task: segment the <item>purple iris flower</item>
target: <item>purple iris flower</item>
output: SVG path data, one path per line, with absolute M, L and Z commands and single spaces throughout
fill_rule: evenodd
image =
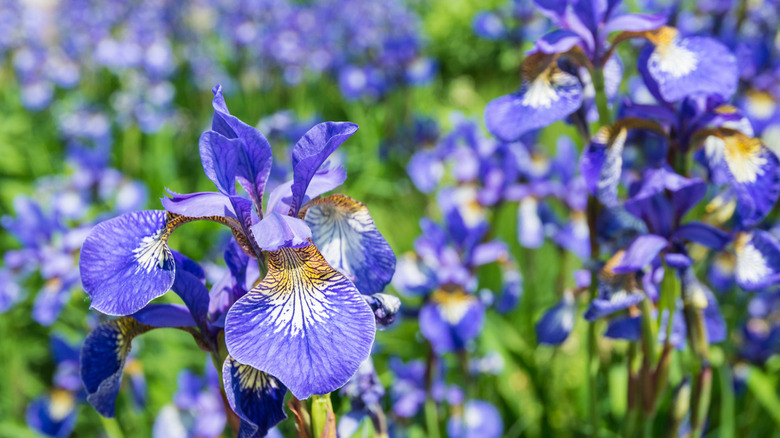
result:
M 50 338 L 50 345 L 52 356 L 55 362 L 54 387 L 49 393 L 33 400 L 28 406 L 26 412 L 26 420 L 29 427 L 39 433 L 48 436 L 62 438 L 69 436 L 75 427 L 77 419 L 79 402 L 83 400 L 81 381 L 78 376 L 79 362 L 79 347 L 72 345 L 60 336 L 55 335 Z
M 500 302 L 502 311 L 508 311 L 516 304 L 521 294 L 522 282 L 516 269 L 512 269 L 507 245 L 497 240 L 483 241 L 487 231 L 487 223 L 480 221 L 470 224 L 456 205 L 445 206 L 446 227 L 441 226 L 426 218 L 421 220 L 422 235 L 415 241 L 416 255 L 400 260 L 398 272 L 394 280 L 395 287 L 406 294 L 423 295 L 426 299 L 420 310 L 419 316 L 420 330 L 438 355 L 462 349 L 480 333 L 485 313 L 485 305 L 475 293 L 477 288 L 476 269 L 485 264 L 498 262 L 502 265 L 504 288 Z
M 153 427 L 153 434 L 154 438 L 173 437 L 196 437 L 213 438 L 221 436 L 224 431 L 227 422 L 220 392 L 219 375 L 209 359 L 206 364 L 204 377 L 187 370 L 180 372 L 178 378 L 178 389 L 174 397 L 174 404 L 164 406 L 158 415 Z
M 430 395 L 435 402 L 446 402 L 451 405 L 459 405 L 463 402 L 464 396 L 463 391 L 456 385 L 449 385 L 445 383 L 441 372 L 441 366 L 434 369 L 431 376 L 426 377 L 426 366 L 423 361 L 415 360 L 405 363 L 396 357 L 390 359 L 389 366 L 395 376 L 391 388 L 391 401 L 393 413 L 399 417 L 410 418 L 418 414 L 421 410 L 427 398 L 427 385 L 430 384 Z M 427 382 L 428 377 L 432 380 Z
M 309 130 L 292 149 L 293 179 L 273 189 L 263 210 L 263 194 L 271 167 L 271 146 L 260 132 L 228 113 L 220 86 L 214 88 L 212 129 L 201 136 L 200 151 L 205 173 L 215 184 L 218 191 L 177 195 L 162 200 L 167 211 L 145 211 L 126 214 L 97 225 L 88 236 L 81 250 L 80 265 L 84 287 L 92 300 L 91 307 L 108 314 L 123 315 L 145 327 L 192 327 L 193 319 L 208 344 L 214 345 L 214 326 L 207 322 L 208 300 L 188 317 L 175 315 L 170 309 L 158 314 L 148 302 L 172 289 L 203 290 L 205 286 L 186 272 L 166 242 L 176 227 L 193 220 L 209 220 L 228 225 L 245 256 L 267 265 L 268 272 L 258 284 L 231 304 L 224 321 L 225 340 L 230 357 L 225 360 L 223 372 L 229 400 L 236 413 L 248 423 L 258 413 L 243 404 L 242 391 L 254 390 L 273 394 L 262 399 L 276 407 L 286 387 L 299 399 L 333 391 L 346 383 L 370 353 L 376 329 L 375 314 L 361 294 L 373 295 L 383 289 L 395 270 L 395 255 L 377 229 L 365 205 L 341 194 L 317 198 L 342 183 L 346 176 L 343 167 L 330 167 L 326 160 L 358 127 L 350 123 L 322 123 Z M 248 199 L 237 194 L 236 182 L 248 193 Z M 256 385 L 247 387 L 247 374 Z M 122 325 L 111 328 L 115 332 L 125 330 Z
M 504 432 L 502 419 L 496 407 L 491 403 L 481 400 L 470 400 L 465 403 L 461 414 L 450 417 L 447 423 L 447 431 L 449 436 L 455 438 L 499 438 Z

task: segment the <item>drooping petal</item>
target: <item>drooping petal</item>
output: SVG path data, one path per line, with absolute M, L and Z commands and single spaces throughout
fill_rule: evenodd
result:
M 746 227 L 750 227 L 760 222 L 774 207 L 780 195 L 780 161 L 775 153 L 764 145 L 757 139 L 738 134 L 725 137 L 724 160 L 732 179 L 731 184 L 737 195 L 737 207 L 736 214 L 741 224 Z
M 269 429 L 287 417 L 284 408 L 284 399 L 287 389 L 279 380 L 272 376 L 249 366 L 241 364 L 229 356 L 225 360 L 222 371 L 225 394 L 231 407 L 241 420 L 238 438 L 258 438 L 265 437 Z
M 613 207 L 617 205 L 617 198 L 618 186 L 622 173 L 623 160 L 622 155 L 627 135 L 627 129 L 622 129 L 615 131 L 604 126 L 593 138 L 583 153 L 580 160 L 580 170 L 585 180 L 586 185 L 590 193 L 598 198 L 601 203 L 608 207 Z
M 393 324 L 399 311 L 401 306 L 401 302 L 399 298 L 392 295 L 380 293 L 378 293 L 368 296 L 364 294 L 364 298 L 371 308 L 374 313 L 376 320 L 377 327 L 385 327 Z
M 214 131 L 207 131 L 202 134 L 199 141 L 199 150 L 204 171 L 209 179 L 215 184 L 220 193 L 230 196 L 236 195 L 235 184 L 237 161 L 237 149 L 241 147 L 239 139 L 230 139 Z
M 736 259 L 735 278 L 738 285 L 746 290 L 757 290 L 768 286 L 777 281 L 780 270 L 780 244 L 772 234 L 762 230 L 755 230 L 751 233 L 739 233 L 735 240 Z
M 657 235 L 649 234 L 637 237 L 632 244 L 628 247 L 619 263 L 613 268 L 613 272 L 618 274 L 639 271 L 651 263 L 654 258 L 669 244 L 666 238 Z
M 420 311 L 420 329 L 422 333 L 431 344 L 437 355 L 464 348 L 468 342 L 475 338 L 481 331 L 485 311 L 484 307 L 477 297 L 459 289 L 451 292 L 440 290 L 434 292 L 429 303 L 425 304 Z
M 576 303 L 571 293 L 565 292 L 561 301 L 545 313 L 535 326 L 537 342 L 550 345 L 560 345 L 566 340 L 573 329 L 576 317 Z
M 128 315 L 139 310 L 152 300 L 166 293 L 172 285 L 175 277 L 175 266 L 172 254 L 166 243 L 170 232 L 165 211 L 143 211 L 126 214 L 99 224 L 90 232 L 81 249 L 79 264 L 84 289 L 91 298 L 91 308 L 110 315 Z
M 554 62 L 546 61 L 550 64 L 540 72 L 524 74 L 522 85 L 517 92 L 491 100 L 485 110 L 485 123 L 489 131 L 504 142 L 515 141 L 527 132 L 547 126 L 552 123 L 561 120 L 578 109 L 582 102 L 582 85 L 576 77 L 559 69 Z M 524 62 L 523 68 L 527 70 L 538 69 L 539 57 L 530 56 Z
M 294 248 L 306 245 L 308 239 L 312 237 L 312 231 L 304 220 L 298 218 L 277 213 L 278 212 L 268 212 L 268 214 L 259 222 L 251 227 L 252 234 L 255 236 L 255 241 L 259 247 L 266 251 L 275 251 L 283 247 L 292 247 Z
M 448 436 L 454 438 L 497 438 L 501 437 L 504 431 L 503 423 L 498 410 L 491 403 L 480 400 L 470 400 L 465 403 L 464 410 L 461 415 L 454 415 L 448 420 L 447 429 Z
M 268 274 L 255 288 L 240 299 L 229 310 L 225 324 L 226 342 L 229 352 L 234 359 L 275 376 L 285 384 L 298 399 L 306 399 L 312 394 L 324 394 L 339 388 L 350 378 L 369 354 L 376 330 L 374 314 L 353 284 L 342 274 L 330 267 L 314 245 L 299 248 L 284 248 L 268 254 Z
M 726 46 L 713 38 L 705 37 L 680 37 L 674 28 L 665 27 L 647 35 L 653 44 L 641 52 L 638 62 L 638 68 L 648 88 L 661 100 L 667 102 L 677 102 L 688 96 L 699 95 L 717 95 L 727 101 L 736 91 L 738 79 L 738 71 L 736 59 Z
M 311 230 L 312 240 L 328 263 L 350 279 L 362 294 L 370 295 L 382 291 L 392 278 L 395 269 L 396 259 L 392 249 L 378 230 L 365 204 L 343 195 L 338 194 L 327 197 L 308 205 L 304 213 L 305 222 Z
M 613 339 L 620 339 L 630 341 L 638 341 L 641 336 L 641 317 L 639 316 L 634 317 L 628 316 L 629 317 L 615 318 L 610 320 L 604 335 L 605 337 Z
M 45 436 L 60 438 L 65 438 L 71 435 L 76 425 L 77 417 L 77 407 L 75 394 L 69 391 L 59 389 L 55 389 L 49 394 L 38 398 L 34 400 L 27 406 L 25 418 L 28 426 L 33 430 Z
M 305 194 L 312 178 L 320 167 L 339 146 L 358 130 L 357 125 L 349 122 L 327 122 L 318 124 L 308 131 L 296 144 L 293 149 L 293 166 L 294 182 L 292 186 L 291 214 L 296 216 L 303 203 Z
M 132 339 L 136 336 L 152 329 L 149 325 L 142 324 L 130 317 L 122 317 L 100 324 L 88 335 L 83 344 L 80 361 L 82 382 L 87 393 L 87 401 L 94 407 L 97 412 L 106 417 L 114 417 L 115 403 L 121 384 L 121 378 L 125 362 L 131 348 Z

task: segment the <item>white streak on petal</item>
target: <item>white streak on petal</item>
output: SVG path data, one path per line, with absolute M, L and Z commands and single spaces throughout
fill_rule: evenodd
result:
M 673 78 L 679 78 L 687 75 L 694 71 L 698 65 L 699 61 L 695 53 L 688 49 L 686 40 L 674 38 L 669 42 L 665 44 L 659 44 L 650 57 L 649 61 L 651 71 L 654 70 L 667 74 Z
M 144 237 L 138 247 L 133 250 L 136 262 L 140 265 L 136 269 L 137 273 L 143 268 L 148 274 L 156 266 L 161 269 L 172 256 L 167 248 L 166 241 L 163 237 L 164 228 L 155 235 Z
M 752 235 L 744 233 L 738 237 L 735 245 L 737 253 L 735 276 L 740 283 L 748 283 L 750 284 L 759 282 L 772 273 L 772 271 L 763 255 L 752 243 Z

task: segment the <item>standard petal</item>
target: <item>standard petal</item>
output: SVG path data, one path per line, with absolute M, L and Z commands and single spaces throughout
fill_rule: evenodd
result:
M 347 122 L 327 122 L 318 124 L 309 130 L 296 144 L 293 149 L 293 166 L 294 182 L 292 186 L 291 214 L 296 215 L 303 204 L 305 195 L 310 182 L 320 167 L 339 146 L 358 130 L 358 125 Z
M 255 128 L 246 124 L 229 113 L 222 94 L 221 86 L 217 85 L 213 90 L 214 95 L 213 106 L 215 110 L 212 122 L 212 129 L 228 139 L 240 139 L 235 149 L 236 155 L 236 178 L 239 183 L 248 193 L 259 210 L 262 205 L 262 195 L 271 169 L 272 159 L 272 151 L 268 140 Z
M 152 329 L 149 325 L 142 324 L 130 317 L 122 317 L 98 325 L 86 338 L 82 347 L 80 360 L 82 381 L 87 394 L 87 401 L 94 407 L 97 412 L 106 417 L 114 417 L 115 403 L 121 384 L 121 378 L 125 362 L 131 348 L 132 339 L 136 336 Z
M 616 132 L 612 132 L 609 128 L 603 126 L 593 138 L 583 153 L 580 160 L 580 170 L 585 180 L 586 185 L 590 193 L 598 198 L 601 203 L 608 207 L 615 207 L 618 202 L 617 196 L 619 183 L 622 175 L 623 159 L 622 155 L 627 135 L 627 129 L 620 129 Z
M 227 348 L 234 359 L 275 376 L 285 384 L 298 399 L 306 399 L 312 394 L 325 394 L 343 386 L 369 354 L 376 331 L 374 314 L 353 284 L 342 274 L 330 267 L 314 245 L 300 248 L 284 248 L 268 254 L 269 273 L 255 288 L 236 302 L 228 313 L 225 326 Z
M 195 327 L 196 323 L 187 307 L 181 305 L 164 303 L 166 304 L 150 304 L 132 315 L 137 322 L 157 328 L 167 327 L 171 328 L 184 327 Z
M 215 184 L 220 193 L 231 196 L 236 194 L 235 184 L 237 161 L 237 149 L 241 147 L 239 139 L 230 139 L 214 131 L 206 131 L 201 136 L 199 142 L 199 150 L 204 171 L 209 179 Z
M 238 416 L 240 420 L 239 438 L 261 438 L 266 436 L 268 430 L 287 417 L 284 408 L 284 399 L 287 389 L 279 380 L 272 376 L 249 366 L 241 364 L 229 356 L 224 361 L 222 372 L 225 394 L 232 409 Z
M 667 20 L 666 14 L 648 14 L 630 13 L 614 17 L 608 21 L 604 28 L 604 33 L 609 33 L 619 31 L 627 31 L 640 32 L 653 30 L 657 29 L 665 24 Z
M 308 205 L 304 213 L 304 220 L 311 230 L 312 240 L 328 263 L 350 279 L 361 293 L 368 295 L 381 292 L 390 281 L 395 271 L 396 259 L 392 249 L 376 227 L 367 207 L 362 203 L 344 195 L 337 194 L 322 199 Z
M 167 239 L 170 234 L 165 211 L 143 211 L 126 214 L 99 224 L 90 232 L 81 249 L 79 264 L 84 289 L 91 298 L 91 308 L 110 315 L 128 315 L 139 310 L 152 300 L 166 293 L 172 285 L 175 277 L 175 266 L 173 256 L 167 245 Z
M 582 40 L 579 35 L 569 30 L 558 29 L 546 34 L 535 42 L 536 48 L 543 53 L 550 54 L 564 53 L 568 51 Z

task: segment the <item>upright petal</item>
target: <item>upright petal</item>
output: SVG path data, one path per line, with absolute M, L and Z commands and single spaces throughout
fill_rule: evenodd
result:
M 608 207 L 615 207 L 618 201 L 617 197 L 618 187 L 622 173 L 623 161 L 622 155 L 627 135 L 627 129 L 614 129 L 603 126 L 593 138 L 583 153 L 580 160 L 580 170 L 585 180 L 586 185 L 590 193 L 598 198 L 601 203 Z
M 234 359 L 275 376 L 285 384 L 298 399 L 306 399 L 312 394 L 325 394 L 343 386 L 369 354 L 376 330 L 374 314 L 353 284 L 342 274 L 330 267 L 314 245 L 299 248 L 283 248 L 268 254 L 268 274 L 255 288 L 236 302 L 228 313 L 225 325 L 226 341 L 229 352 Z
M 139 310 L 152 300 L 166 293 L 172 285 L 175 277 L 175 266 L 173 256 L 167 245 L 168 238 L 172 230 L 168 223 L 166 211 L 144 211 L 126 214 L 100 223 L 90 232 L 81 249 L 79 264 L 84 289 L 92 299 L 90 307 L 110 315 L 128 315 Z
M 320 167 L 339 146 L 358 130 L 357 125 L 349 122 L 327 122 L 318 124 L 308 131 L 296 144 L 293 149 L 293 166 L 294 182 L 292 186 L 291 215 L 297 215 L 302 203 L 310 182 Z
M 214 94 L 213 105 L 215 110 L 212 122 L 213 131 L 229 139 L 239 139 L 238 143 L 232 142 L 237 146 L 235 150 L 236 156 L 236 178 L 240 185 L 249 193 L 251 198 L 259 210 L 262 205 L 262 195 L 271 169 L 272 157 L 272 152 L 269 142 L 257 129 L 243 122 L 229 113 L 222 94 L 221 86 L 217 85 L 212 90 Z
M 392 249 L 376 227 L 367 207 L 362 203 L 344 195 L 337 194 L 319 200 L 308 205 L 303 213 L 306 223 L 311 230 L 312 240 L 328 263 L 350 279 L 361 293 L 369 295 L 382 291 L 392 278 L 395 269 L 396 259 Z
M 214 131 L 207 131 L 202 134 L 199 141 L 199 150 L 204 171 L 209 179 L 215 184 L 220 193 L 231 196 L 236 194 L 235 185 L 237 162 L 237 150 L 241 147 L 239 139 L 230 139 Z
M 225 394 L 232 409 L 238 416 L 240 420 L 239 438 L 261 438 L 266 436 L 268 430 L 287 417 L 284 408 L 284 399 L 287 389 L 279 380 L 272 376 L 247 365 L 242 365 L 229 356 L 225 360 L 222 371 Z

